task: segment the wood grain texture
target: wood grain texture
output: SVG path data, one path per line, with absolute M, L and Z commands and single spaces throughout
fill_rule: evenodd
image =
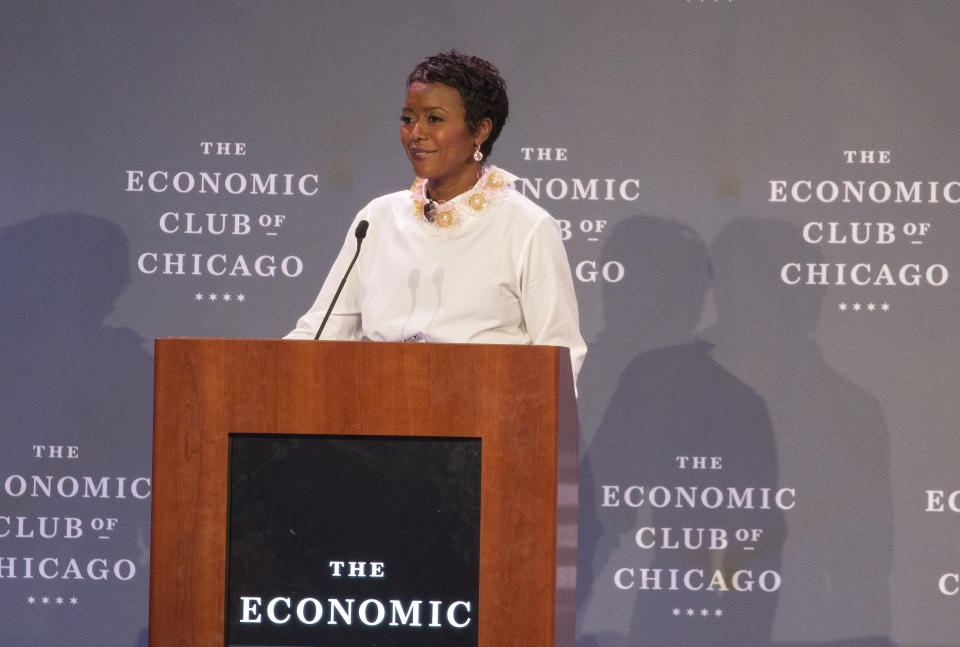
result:
M 558 432 L 575 437 L 576 415 L 566 349 L 551 347 L 442 344 L 405 344 L 274 340 L 168 339 L 156 341 L 153 506 L 150 600 L 150 644 L 154 647 L 218 647 L 224 644 L 227 498 L 227 451 L 229 434 L 263 433 L 473 437 L 482 438 L 480 582 L 478 621 L 479 645 L 553 646 L 555 629 Z M 564 480 L 570 483 L 569 461 L 564 460 Z

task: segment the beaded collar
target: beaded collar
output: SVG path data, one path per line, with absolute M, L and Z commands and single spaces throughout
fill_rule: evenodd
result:
M 414 215 L 420 221 L 442 229 L 456 227 L 470 219 L 482 215 L 488 205 L 497 199 L 516 178 L 511 174 L 494 166 L 490 166 L 485 168 L 477 183 L 469 190 L 445 202 L 434 202 L 432 218 L 428 218 L 424 208 L 427 201 L 425 194 L 427 181 L 417 177 L 410 189 L 414 207 Z

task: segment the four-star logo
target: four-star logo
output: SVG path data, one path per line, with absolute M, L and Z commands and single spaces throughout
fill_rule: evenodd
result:
M 75 606 L 79 605 L 79 599 L 75 596 L 71 596 L 67 599 L 62 596 L 58 595 L 54 597 L 44 595 L 39 598 L 35 596 L 31 595 L 26 598 L 27 605 L 62 606 L 69 604 L 71 606 Z
M 207 301 L 214 302 L 237 302 L 241 303 L 246 301 L 247 299 L 246 295 L 242 293 L 233 294 L 228 292 L 224 293 L 212 292 L 206 293 L 198 292 L 193 295 L 193 300 L 197 302 Z
M 892 307 L 888 302 L 878 303 L 872 302 L 862 303 L 858 301 L 856 302 L 850 303 L 843 301 L 838 303 L 837 310 L 841 312 L 879 312 L 887 312 L 891 311 Z

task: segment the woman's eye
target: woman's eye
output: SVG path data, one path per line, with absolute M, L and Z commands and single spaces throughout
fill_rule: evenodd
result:
M 410 116 L 406 115 L 402 115 L 400 119 L 403 124 L 407 124 L 408 126 L 411 122 L 412 124 L 412 119 Z
M 442 117 L 436 116 L 437 115 L 433 115 L 429 117 L 429 121 L 433 123 L 437 123 L 443 121 Z

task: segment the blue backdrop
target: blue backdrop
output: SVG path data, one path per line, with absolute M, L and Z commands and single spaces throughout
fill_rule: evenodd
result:
M 581 464 L 579 528 L 561 528 L 562 549 L 578 551 L 578 572 L 561 572 L 561 584 L 577 587 L 577 645 L 957 645 L 960 634 L 960 511 L 957 313 L 960 93 L 959 4 L 948 2 L 791 2 L 780 0 L 506 3 L 176 2 L 167 3 L 7 1 L 0 8 L 0 631 L 3 645 L 144 645 L 147 629 L 153 338 L 168 336 L 280 337 L 311 303 L 354 214 L 372 197 L 408 186 L 413 178 L 398 141 L 405 75 L 422 57 L 453 46 L 495 62 L 507 80 L 512 114 L 491 160 L 522 177 L 519 188 L 562 221 L 590 351 L 580 380 Z

